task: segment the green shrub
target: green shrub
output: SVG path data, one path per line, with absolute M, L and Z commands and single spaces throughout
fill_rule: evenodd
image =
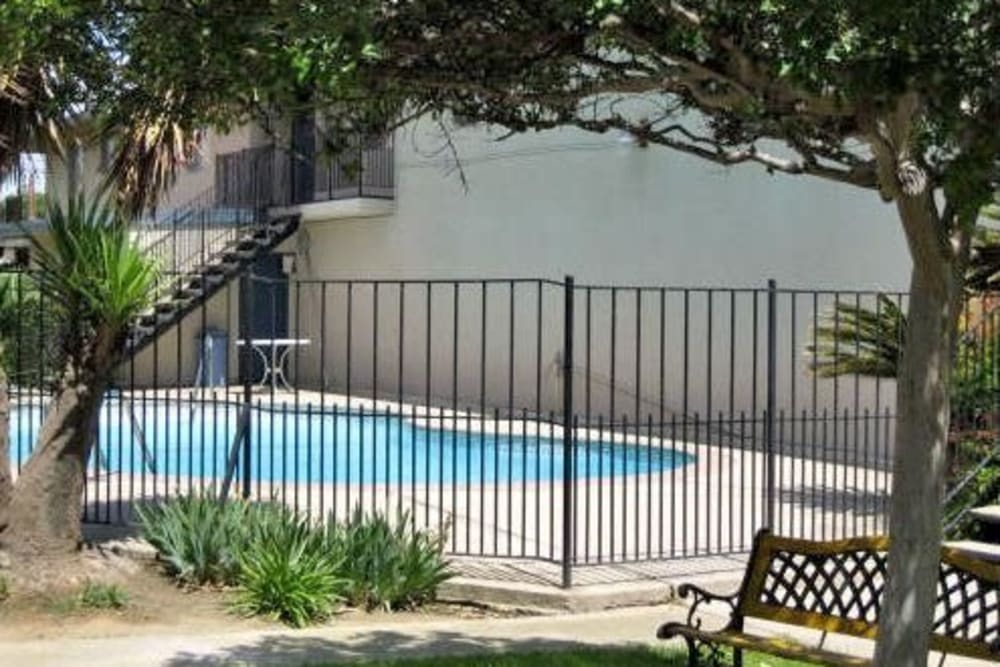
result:
M 8 579 L 4 576 L 0 574 L 0 602 L 6 600 L 10 595 L 10 585 Z
M 128 602 L 127 592 L 117 584 L 106 584 L 95 582 L 87 582 L 78 595 L 78 606 L 89 609 L 121 609 L 127 606 Z
M 248 615 L 266 615 L 296 627 L 301 627 L 328 617 L 340 600 L 344 585 L 338 574 L 341 564 L 336 555 L 328 548 L 323 531 L 313 527 L 307 519 L 287 509 L 266 507 L 250 513 L 248 541 L 241 553 L 237 579 L 240 588 L 232 606 L 237 612 Z
M 414 530 L 409 512 L 401 512 L 394 523 L 381 514 L 366 515 L 358 508 L 347 523 L 342 526 L 330 521 L 327 539 L 331 549 L 340 554 L 343 564 L 342 576 L 347 582 L 347 599 L 350 604 L 368 609 L 381 608 L 388 610 L 412 607 L 434 599 L 440 584 L 449 578 L 443 552 L 446 535 Z
M 157 549 L 170 574 L 185 583 L 194 585 L 215 584 L 232 584 L 235 580 L 239 564 L 239 552 L 246 540 L 248 504 L 241 501 L 231 501 L 221 505 L 210 491 L 200 495 L 181 496 L 162 503 L 139 506 L 137 512 L 143 536 Z
M 443 553 L 446 535 L 415 529 L 409 513 L 400 513 L 393 522 L 381 514 L 366 515 L 359 508 L 343 526 L 331 520 L 325 529 L 314 525 L 305 516 L 274 503 L 253 504 L 235 500 L 222 505 L 208 492 L 141 507 L 137 510 L 144 537 L 156 548 L 171 575 L 188 584 L 231 584 L 239 587 L 232 606 L 242 614 L 270 616 L 297 627 L 327 617 L 341 600 L 365 609 L 382 608 L 387 610 L 410 608 L 434 599 L 440 584 L 449 577 Z

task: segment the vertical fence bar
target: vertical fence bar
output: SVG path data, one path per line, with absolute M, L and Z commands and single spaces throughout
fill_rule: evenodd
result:
M 242 351 L 241 376 L 243 387 L 243 409 L 249 412 L 252 399 L 252 352 L 250 324 L 251 312 L 251 300 L 249 286 L 249 275 L 241 280 L 241 298 L 239 330 L 243 340 Z M 247 500 L 251 494 L 251 430 L 248 426 L 244 431 L 243 442 L 242 497 Z
M 775 440 L 776 378 L 777 348 L 777 285 L 775 279 L 769 279 L 767 284 L 768 298 L 767 351 L 767 371 L 765 428 L 766 462 L 766 485 L 767 501 L 765 523 L 766 528 L 774 528 L 775 506 L 775 458 L 774 454 Z
M 566 275 L 564 285 L 564 326 L 563 359 L 563 498 L 562 519 L 563 523 L 562 546 L 562 588 L 572 587 L 572 563 L 574 550 L 573 465 L 574 460 L 573 405 L 573 384 L 572 380 L 573 362 L 574 298 L 574 278 Z

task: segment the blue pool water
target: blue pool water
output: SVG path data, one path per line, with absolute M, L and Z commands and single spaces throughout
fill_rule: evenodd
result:
M 493 433 L 493 422 L 486 422 L 486 433 L 480 433 L 476 421 L 460 419 L 456 429 L 444 428 L 437 417 L 420 424 L 405 415 L 347 414 L 302 407 L 298 409 L 251 409 L 250 444 L 252 478 L 266 481 L 376 483 L 477 483 L 554 481 L 563 479 L 563 445 L 560 436 L 553 440 L 549 426 L 541 423 L 538 436 L 518 421 L 513 423 L 513 434 Z M 225 404 L 168 403 L 151 401 L 131 403 L 106 402 L 102 409 L 99 431 L 100 458 L 91 462 L 91 467 L 114 472 L 176 476 L 223 477 L 239 419 L 239 407 Z M 584 479 L 668 470 L 689 463 L 694 457 L 672 449 L 625 444 L 622 434 L 599 441 L 577 441 L 575 464 L 577 477 Z M 11 447 L 14 461 L 25 460 L 35 440 L 42 417 L 39 407 L 19 407 L 11 412 Z M 451 427 L 447 417 L 442 424 Z

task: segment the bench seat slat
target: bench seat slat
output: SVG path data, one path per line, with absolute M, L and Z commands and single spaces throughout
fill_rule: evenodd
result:
M 700 642 L 724 645 L 739 649 L 755 651 L 793 660 L 799 660 L 832 667 L 844 666 L 853 667 L 868 667 L 872 664 L 871 659 L 844 654 L 804 645 L 788 638 L 760 636 L 732 630 L 706 631 L 680 624 L 672 624 L 668 631 L 672 636 L 689 637 Z

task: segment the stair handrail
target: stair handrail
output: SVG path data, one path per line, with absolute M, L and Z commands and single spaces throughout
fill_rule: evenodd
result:
M 258 225 L 263 220 L 262 208 L 254 205 L 244 206 L 226 206 L 220 202 L 214 187 L 207 189 L 184 205 L 166 212 L 151 221 L 140 224 L 137 228 L 139 234 L 157 234 L 145 247 L 146 252 L 161 264 L 160 270 L 177 281 L 199 265 L 209 264 L 225 249 L 228 243 L 237 238 L 248 228 Z M 185 231 L 194 234 L 193 240 L 181 236 Z
M 946 507 L 960 493 L 975 480 L 980 472 L 995 461 L 1000 453 L 1000 447 L 995 444 L 980 461 L 960 481 L 946 493 L 942 506 Z M 945 535 L 951 535 L 953 530 L 957 527 L 972 509 L 976 503 L 972 503 L 968 506 L 964 507 L 951 517 L 947 518 L 943 531 Z

